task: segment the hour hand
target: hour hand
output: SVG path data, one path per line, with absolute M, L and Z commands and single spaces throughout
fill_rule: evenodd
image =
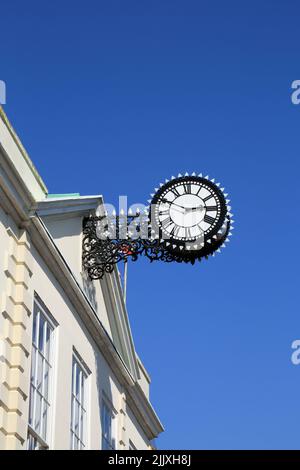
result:
M 186 212 L 191 212 L 198 211 L 198 210 L 202 211 L 204 210 L 204 206 L 202 205 L 199 206 L 190 208 L 186 208 L 186 210 L 185 208 Z

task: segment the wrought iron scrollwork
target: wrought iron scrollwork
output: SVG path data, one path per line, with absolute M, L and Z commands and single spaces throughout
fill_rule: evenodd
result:
M 196 260 L 201 261 L 202 258 L 206 258 L 219 248 L 223 243 L 229 231 L 230 225 L 230 220 L 228 216 L 228 225 L 225 233 L 209 245 L 199 251 L 187 253 L 181 253 L 177 250 L 173 250 L 167 247 L 165 242 L 158 237 L 154 237 L 150 229 L 143 229 L 143 223 L 147 221 L 138 214 L 134 216 L 113 216 L 115 217 L 102 216 L 85 218 L 83 226 L 83 250 L 82 259 L 83 267 L 87 272 L 91 280 L 101 279 L 107 273 L 112 273 L 116 264 L 129 258 L 134 262 L 141 256 L 147 257 L 151 262 L 156 261 L 186 263 L 194 264 Z M 128 235 L 128 227 L 133 224 L 136 229 L 136 236 L 134 237 Z M 144 231 L 144 237 L 137 235 Z M 120 238 L 120 231 L 123 231 L 123 236 L 124 237 Z M 124 236 L 125 232 L 128 236 Z

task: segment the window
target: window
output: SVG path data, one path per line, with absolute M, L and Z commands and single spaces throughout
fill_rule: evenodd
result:
M 129 450 L 137 450 L 136 446 L 135 446 L 131 440 L 129 440 Z
M 47 443 L 43 443 L 43 441 L 31 428 L 28 433 L 27 444 L 27 450 L 46 450 L 49 448 L 48 447 Z
M 115 435 L 114 431 L 115 425 L 114 427 L 115 414 L 113 410 L 108 405 L 105 400 L 102 403 L 102 415 L 101 413 L 102 419 L 102 450 L 110 450 L 116 448 L 115 443 Z
M 49 411 L 51 403 L 50 382 L 52 366 L 53 332 L 54 328 L 47 311 L 40 300 L 36 297 L 34 302 L 33 319 L 32 349 L 31 366 L 30 391 L 29 418 L 29 427 L 27 444 L 27 448 L 31 450 L 43 448 L 48 448 Z
M 74 355 L 73 358 L 72 388 L 71 430 L 71 450 L 83 450 L 86 446 L 86 414 L 87 406 L 86 408 L 87 385 L 87 374 L 80 362 Z

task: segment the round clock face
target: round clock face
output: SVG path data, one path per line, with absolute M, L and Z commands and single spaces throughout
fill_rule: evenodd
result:
M 201 249 L 206 240 L 210 239 L 219 232 L 225 222 L 227 211 L 225 198 L 221 190 L 214 183 L 207 179 L 199 176 L 183 176 L 170 181 L 160 188 L 154 196 L 151 204 L 152 218 L 154 214 L 155 224 L 159 229 L 160 234 L 164 240 L 168 240 L 174 245 L 179 245 L 196 243 L 194 249 Z

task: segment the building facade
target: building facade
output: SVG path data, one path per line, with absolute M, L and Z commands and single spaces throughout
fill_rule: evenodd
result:
M 135 350 L 118 271 L 106 276 L 100 281 L 89 281 L 81 265 L 83 218 L 98 212 L 103 205 L 102 196 L 50 195 L 2 109 L 0 108 L 0 342 L 0 449 L 147 449 L 152 447 L 152 441 L 164 430 L 149 400 L 150 378 Z

